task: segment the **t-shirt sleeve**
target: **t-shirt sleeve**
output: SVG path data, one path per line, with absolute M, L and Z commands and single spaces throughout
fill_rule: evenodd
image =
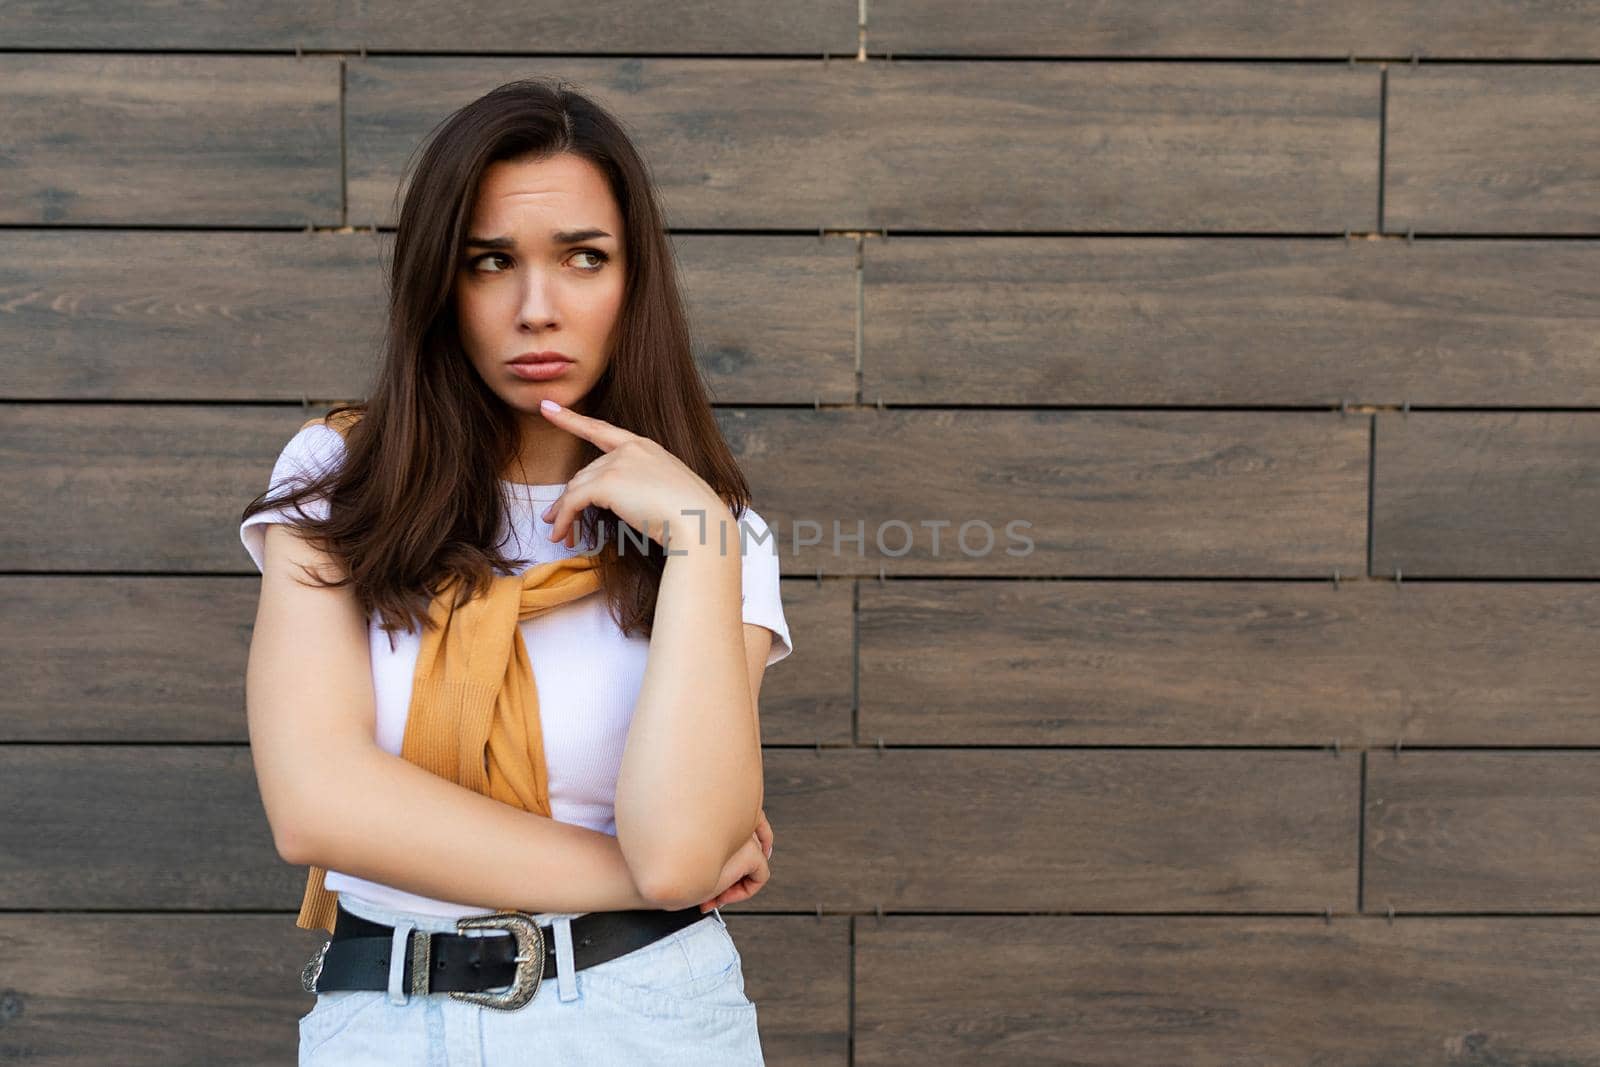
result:
M 305 480 L 330 470 L 343 458 L 344 440 L 339 431 L 320 423 L 302 427 L 284 446 L 274 466 L 269 483 L 271 498 L 285 496 Z M 298 511 L 295 507 L 269 508 L 246 519 L 239 528 L 242 543 L 259 571 L 264 571 L 264 545 L 266 524 L 298 521 Z M 299 510 L 309 517 L 324 519 L 328 516 L 328 501 L 320 496 L 306 501 Z
M 780 596 L 780 562 L 777 552 L 777 539 L 763 518 L 753 509 L 748 507 L 739 515 L 742 564 L 743 621 L 763 626 L 774 632 L 774 638 L 766 663 L 769 667 L 790 654 L 793 647 Z

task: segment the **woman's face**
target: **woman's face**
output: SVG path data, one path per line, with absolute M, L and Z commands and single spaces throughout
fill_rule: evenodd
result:
M 508 405 L 542 423 L 537 407 L 544 397 L 574 408 L 598 381 L 609 360 L 613 328 L 623 302 L 625 274 L 622 218 L 604 176 L 592 163 L 572 154 L 531 162 L 498 161 L 487 168 L 478 189 L 463 256 L 455 277 L 459 335 L 479 376 Z M 554 374 L 526 376 L 513 372 L 512 361 L 527 353 L 558 352 L 571 361 L 557 366 Z

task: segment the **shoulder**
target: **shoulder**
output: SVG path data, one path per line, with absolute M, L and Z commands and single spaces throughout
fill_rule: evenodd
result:
M 283 447 L 275 464 L 271 480 L 274 486 L 296 476 L 320 472 L 341 461 L 345 452 L 345 440 L 341 433 L 319 420 L 312 420 L 302 425 Z

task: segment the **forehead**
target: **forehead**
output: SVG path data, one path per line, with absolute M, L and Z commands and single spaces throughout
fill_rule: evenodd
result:
M 567 153 L 547 159 L 524 161 L 497 161 L 489 166 L 482 177 L 472 211 L 472 234 L 486 236 L 521 233 L 525 238 L 549 242 L 552 231 L 599 227 L 621 238 L 622 220 L 609 186 L 600 169 L 588 160 Z

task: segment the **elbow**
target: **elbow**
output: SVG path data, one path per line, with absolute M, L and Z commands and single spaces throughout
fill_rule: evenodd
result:
M 653 872 L 650 876 L 640 879 L 639 888 L 641 894 L 657 908 L 664 910 L 680 910 L 704 901 L 712 895 L 712 887 L 696 872 L 674 870 L 670 871 Z
M 638 879 L 639 892 L 656 907 L 665 910 L 680 910 L 700 903 L 712 897 L 717 889 L 716 884 L 726 860 L 717 860 L 685 850 L 676 851 L 676 861 L 659 863 Z
M 273 827 L 274 845 L 281 860 L 293 866 L 306 866 L 312 864 L 300 835 Z
M 309 866 L 318 864 L 317 855 L 318 851 L 311 836 L 300 822 L 280 818 L 272 823 L 273 841 L 278 854 L 283 861 L 293 866 Z

